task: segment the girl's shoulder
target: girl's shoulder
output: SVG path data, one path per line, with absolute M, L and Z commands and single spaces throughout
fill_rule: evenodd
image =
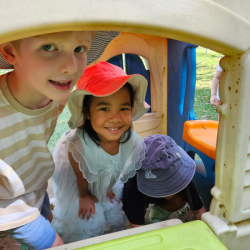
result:
M 62 137 L 63 137 L 63 142 L 66 143 L 72 141 L 81 140 L 83 137 L 83 130 L 81 129 L 76 128 L 78 129 L 72 129 L 68 131 L 65 133 L 64 134 Z
M 123 183 L 127 182 L 127 180 L 135 175 L 136 171 L 137 170 L 141 168 L 141 164 L 145 157 L 145 151 L 146 147 L 144 141 L 137 133 L 133 132 L 132 133 L 130 139 L 125 143 L 121 146 L 120 155 L 119 159 L 117 162 L 117 167 L 120 171 L 120 179 Z
M 144 141 L 138 134 L 133 131 L 132 130 L 130 138 L 127 142 L 123 143 L 120 144 L 120 146 L 119 155 L 128 157 L 132 155 L 137 154 L 137 151 L 143 151 L 144 145 L 145 145 Z M 124 158 L 123 156 L 122 158 Z
M 131 131 L 131 135 L 130 139 L 125 143 L 121 145 L 123 145 L 127 147 L 131 147 L 132 146 L 133 148 L 133 145 L 144 144 L 144 140 L 136 133 L 137 132 Z
M 66 136 L 64 142 L 68 151 L 72 152 L 72 153 L 76 151 L 82 155 L 87 159 L 90 157 L 93 158 L 93 155 L 99 156 L 101 153 L 100 151 L 102 151 L 101 147 L 98 147 L 96 143 L 89 137 L 88 133 L 85 133 L 83 129 L 76 128 L 78 129 L 71 130 Z
M 83 149 L 82 145 L 81 136 L 81 132 L 77 129 L 73 129 L 64 133 L 59 140 L 56 145 L 57 148 L 57 144 L 59 147 L 63 147 L 67 149 L 67 151 L 72 152 L 76 150 Z

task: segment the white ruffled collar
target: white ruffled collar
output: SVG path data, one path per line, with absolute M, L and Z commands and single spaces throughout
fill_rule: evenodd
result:
M 143 140 L 139 135 L 132 131 L 131 138 L 125 143 L 121 143 L 119 147 L 119 153 L 115 155 L 110 155 L 101 148 L 97 146 L 93 140 L 85 133 L 83 139 L 83 131 L 80 129 L 76 129 L 71 132 L 67 137 L 66 141 L 65 141 L 67 149 L 71 152 L 75 160 L 79 163 L 79 167 L 83 174 L 84 178 L 86 178 L 89 183 L 91 183 L 99 179 L 101 175 L 112 172 L 115 177 L 116 181 L 120 178 L 121 182 L 126 182 L 130 178 L 134 176 L 136 172 L 141 166 L 141 161 L 143 161 L 145 157 L 145 145 Z

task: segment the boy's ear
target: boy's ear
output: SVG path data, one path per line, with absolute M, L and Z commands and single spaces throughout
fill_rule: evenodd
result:
M 0 52 L 5 60 L 6 60 L 6 62 L 12 65 L 15 64 L 17 52 L 13 45 L 10 43 L 6 43 L 1 45 L 0 46 Z

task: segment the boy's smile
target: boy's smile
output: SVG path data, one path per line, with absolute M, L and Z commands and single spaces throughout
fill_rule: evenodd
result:
M 91 32 L 82 31 L 80 32 L 73 32 L 68 38 L 43 38 L 43 36 L 26 38 L 21 40 L 19 51 L 14 51 L 15 56 L 15 60 L 13 64 L 15 70 L 8 75 L 8 85 L 13 95 L 22 105 L 32 109 L 37 109 L 47 105 L 52 100 L 66 101 L 72 89 L 75 85 L 80 77 L 85 72 L 87 57 L 87 51 L 91 44 Z
M 63 91 L 65 90 L 66 91 L 70 89 L 71 87 L 72 80 L 66 81 L 68 80 L 62 81 L 57 81 L 49 80 L 52 85 L 56 88 Z

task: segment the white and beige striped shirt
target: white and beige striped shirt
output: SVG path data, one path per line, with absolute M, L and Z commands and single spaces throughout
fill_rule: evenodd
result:
M 58 116 L 62 111 L 64 106 L 58 102 L 53 101 L 44 108 L 37 110 L 31 110 L 24 107 L 14 99 L 6 83 L 6 75 L 0 77 L 0 231 L 18 227 L 31 222 L 39 216 L 41 207 L 43 203 L 45 193 L 47 186 L 47 181 L 53 173 L 54 169 L 54 163 L 51 155 L 47 147 L 47 144 L 55 128 Z

